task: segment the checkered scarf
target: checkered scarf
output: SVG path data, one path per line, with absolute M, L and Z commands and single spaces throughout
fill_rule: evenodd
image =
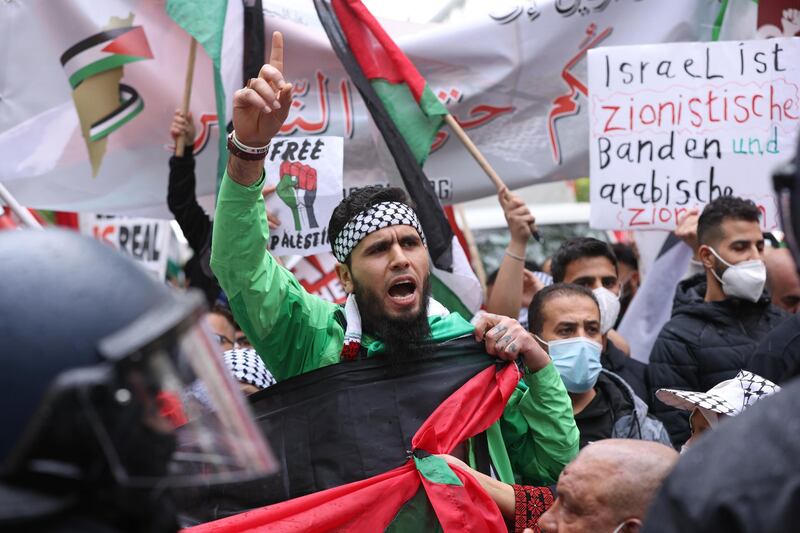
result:
M 346 328 L 343 346 L 340 357 L 343 360 L 355 360 L 358 356 L 361 347 L 362 329 L 361 318 L 356 299 L 354 294 L 350 294 L 347 299 L 344 308 L 346 323 Z M 428 302 L 427 313 L 427 317 L 437 316 L 444 317 L 450 314 L 449 310 L 433 298 L 429 298 Z
M 421 225 L 415 212 L 410 206 L 399 202 L 383 202 L 372 206 L 354 216 L 342 229 L 336 237 L 333 243 L 333 254 L 339 262 L 344 263 L 353 250 L 362 239 L 371 233 L 390 226 L 399 225 L 408 225 L 413 227 L 419 234 L 424 245 L 427 245 Z
M 260 389 L 266 388 L 276 383 L 276 380 L 265 366 L 262 360 L 255 350 L 251 349 L 235 349 L 224 352 L 223 357 L 226 364 L 231 372 L 238 381 L 251 384 Z

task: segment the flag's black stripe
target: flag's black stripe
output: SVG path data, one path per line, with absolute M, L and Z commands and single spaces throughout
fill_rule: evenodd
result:
M 134 26 L 130 27 L 127 27 L 104 31 L 93 35 L 75 44 L 62 54 L 60 61 L 63 66 L 71 59 L 85 50 L 103 42 L 112 40 L 119 36 L 141 26 Z
M 265 42 L 266 44 L 264 21 L 264 13 L 262 4 L 262 0 L 255 0 L 252 6 L 245 2 L 244 13 L 244 43 L 243 66 L 243 80 L 258 77 L 260 70 L 265 62 Z
M 102 123 L 109 120 L 122 113 L 132 106 L 135 105 L 139 98 L 138 92 L 132 87 L 128 85 L 120 83 L 119 86 L 120 94 L 128 92 L 127 93 L 131 94 L 130 98 L 124 101 L 122 105 L 107 115 L 101 118 L 91 125 L 91 129 Z
M 433 187 L 428 180 L 408 145 L 391 118 L 355 59 L 329 3 L 324 0 L 314 0 L 315 9 L 335 52 L 363 99 L 374 121 L 381 133 L 395 161 L 407 191 L 416 204 L 418 215 L 427 239 L 429 252 L 435 266 L 441 270 L 452 271 L 452 230 Z

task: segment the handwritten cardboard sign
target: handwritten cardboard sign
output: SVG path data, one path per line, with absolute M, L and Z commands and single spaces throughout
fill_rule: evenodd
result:
M 275 192 L 266 199 L 268 212 L 277 215 L 281 222 L 281 226 L 270 232 L 269 249 L 276 255 L 298 255 L 307 256 L 331 250 L 326 229 L 332 213 L 343 197 L 343 139 L 339 137 L 295 137 L 276 139 L 272 141 L 265 163 L 266 184 L 278 186 Z
M 769 231 L 779 224 L 770 176 L 774 169 L 794 155 L 800 116 L 800 39 L 781 38 L 757 41 L 674 44 L 601 48 L 589 51 L 591 227 L 602 229 L 675 229 L 677 217 L 690 208 L 700 208 L 720 195 L 735 195 L 753 200 L 762 212 L 762 228 Z

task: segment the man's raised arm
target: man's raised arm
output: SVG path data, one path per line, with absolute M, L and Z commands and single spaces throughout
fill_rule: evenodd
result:
M 264 181 L 264 161 L 268 144 L 279 131 L 288 114 L 292 102 L 291 87 L 283 78 L 283 41 L 280 33 L 274 32 L 270 64 L 263 66 L 257 78 L 249 80 L 247 86 L 234 94 L 233 109 L 234 132 L 228 142 L 229 162 L 218 195 L 213 234 L 211 266 L 228 298 L 237 321 L 276 379 L 282 380 L 338 361 L 344 332 L 334 318 L 335 306 L 307 293 L 292 274 L 278 264 L 267 251 L 268 229 L 266 212 L 261 192 Z

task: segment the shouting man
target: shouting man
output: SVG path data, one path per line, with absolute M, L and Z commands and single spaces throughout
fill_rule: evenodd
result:
M 260 75 L 233 96 L 233 129 L 228 145 L 231 157 L 219 191 L 212 249 L 212 267 L 227 295 L 238 322 L 278 382 L 333 364 L 380 354 L 401 364 L 404 356 L 433 349 L 440 343 L 473 334 L 478 341 L 485 340 L 487 353 L 508 360 L 521 360 L 525 367 L 524 378 L 508 402 L 503 417 L 486 432 L 492 467 L 501 478 L 513 482 L 515 476 L 530 483 L 554 483 L 563 467 L 578 453 L 578 435 L 566 390 L 548 356 L 515 320 L 488 314 L 474 327 L 457 313 L 452 313 L 430 298 L 430 268 L 424 233 L 412 206 L 402 189 L 367 187 L 349 196 L 336 208 L 328 225 L 329 240 L 338 263 L 335 271 L 349 296 L 344 308 L 310 295 L 266 250 L 268 227 L 261 191 L 264 180 L 264 161 L 268 144 L 279 131 L 291 108 L 291 86 L 283 79 L 282 37 L 274 34 L 271 61 L 261 69 Z

